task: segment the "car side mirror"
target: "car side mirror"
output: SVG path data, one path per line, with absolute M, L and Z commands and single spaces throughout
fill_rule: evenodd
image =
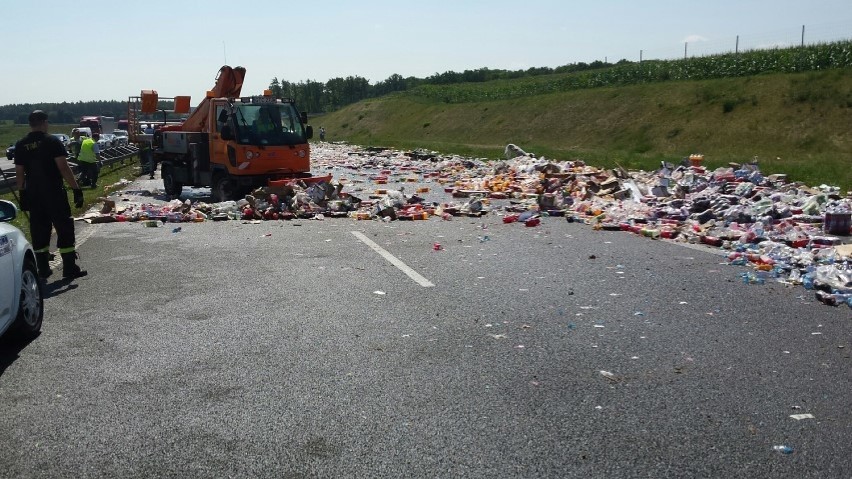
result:
M 313 129 L 311 125 L 307 125 L 305 129 L 305 131 L 306 139 L 310 139 L 313 138 Z
M 13 202 L 6 200 L 0 200 L 0 222 L 7 222 L 11 221 L 15 219 L 17 215 L 17 208 Z

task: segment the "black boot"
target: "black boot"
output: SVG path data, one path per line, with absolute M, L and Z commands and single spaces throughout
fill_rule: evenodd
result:
M 35 254 L 36 258 L 36 264 L 38 272 L 39 277 L 45 279 L 49 277 L 52 273 L 50 267 L 50 256 L 51 256 L 49 252 L 39 252 Z
M 63 263 L 63 278 L 68 279 L 73 279 L 86 276 L 88 271 L 83 270 L 75 263 L 78 256 L 76 252 L 71 252 L 69 253 L 62 253 L 61 255 Z

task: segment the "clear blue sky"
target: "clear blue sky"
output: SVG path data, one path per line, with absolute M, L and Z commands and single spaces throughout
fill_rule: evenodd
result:
M 0 45 L 0 63 L 4 71 L 0 80 L 0 104 L 124 99 L 145 89 L 156 89 L 162 96 L 191 95 L 195 104 L 212 85 L 216 73 L 223 64 L 248 68 L 243 93 L 259 94 L 274 77 L 294 82 L 312 80 L 324 82 L 333 77 L 362 76 L 375 83 L 393 75 L 424 77 L 437 73 L 486 67 L 511 70 L 545 66 L 553 67 L 579 62 L 633 60 L 659 58 L 683 57 L 685 41 L 689 55 L 733 50 L 739 34 L 741 49 L 800 43 L 803 24 L 806 42 L 852 38 L 852 0 L 686 0 L 674 1 L 603 0 L 599 1 L 543 0 L 431 0 L 415 2 L 384 0 L 297 2 L 280 1 L 159 0 L 98 2 L 4 0 Z

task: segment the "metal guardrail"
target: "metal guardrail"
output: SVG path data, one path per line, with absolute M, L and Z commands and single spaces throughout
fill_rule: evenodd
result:
M 122 163 L 134 156 L 138 155 L 139 149 L 136 145 L 132 145 L 114 147 L 106 149 L 101 152 L 102 161 L 100 166 L 112 166 L 118 163 Z M 16 176 L 14 167 L 2 170 L 4 174 L 0 178 L 0 194 L 10 190 L 16 190 Z M 72 171 L 76 176 L 78 172 L 77 164 L 70 160 L 69 161 Z

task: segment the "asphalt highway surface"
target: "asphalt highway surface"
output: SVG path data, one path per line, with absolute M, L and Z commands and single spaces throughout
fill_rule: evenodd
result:
M 42 335 L 24 346 L 0 341 L 0 477 L 469 477 L 530 478 L 735 477 L 852 478 L 852 309 L 818 304 L 810 291 L 777 283 L 744 284 L 740 276 L 747 268 L 727 265 L 717 251 L 601 230 L 555 217 L 544 218 L 539 227 L 503 223 L 497 213 L 481 217 L 389 223 L 348 219 L 300 220 L 245 224 L 240 221 L 168 224 L 152 229 L 137 223 L 77 224 L 81 264 L 90 275 L 69 284 L 51 276 Z M 142 189 L 151 186 L 145 178 L 127 188 Z

